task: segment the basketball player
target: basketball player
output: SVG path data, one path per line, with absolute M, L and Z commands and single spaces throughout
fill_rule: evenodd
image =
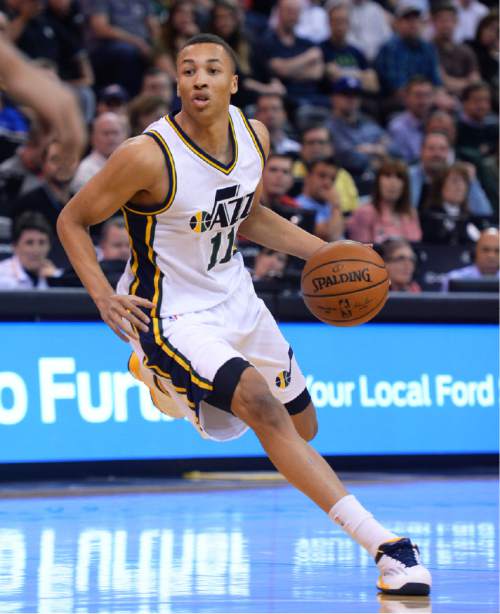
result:
M 230 105 L 230 96 L 237 91 L 236 61 L 232 51 L 220 38 L 202 34 L 191 39 L 178 54 L 178 90 L 183 110 L 153 123 L 144 134 L 129 140 L 112 155 L 101 172 L 91 179 L 63 210 L 58 223 L 59 234 L 74 267 L 95 302 L 103 319 L 121 339 L 130 340 L 134 350 L 130 366 L 132 372 L 150 386 L 155 404 L 169 414 L 187 417 L 203 436 L 221 440 L 238 437 L 250 426 L 277 469 L 374 556 L 381 572 L 378 589 L 395 594 L 428 594 L 431 582 L 429 571 L 419 563 L 418 548 L 382 527 L 353 495 L 349 495 L 329 465 L 307 442 L 316 435 L 316 413 L 292 351 L 263 302 L 256 297 L 251 280 L 234 245 L 237 232 L 266 247 L 306 259 L 325 243 L 259 204 L 261 172 L 269 149 L 269 135 L 261 123 L 247 120 L 238 109 Z M 89 226 L 103 221 L 121 208 L 131 237 L 132 254 L 116 294 L 100 270 L 88 232 Z
M 70 168 L 74 160 L 79 159 L 85 143 L 85 131 L 76 100 L 72 93 L 59 82 L 57 78 L 47 76 L 45 72 L 29 62 L 4 38 L 0 37 L 0 89 L 5 89 L 10 96 L 20 103 L 32 108 L 48 126 L 51 132 L 51 137 L 59 142 L 61 150 L 61 158 Z

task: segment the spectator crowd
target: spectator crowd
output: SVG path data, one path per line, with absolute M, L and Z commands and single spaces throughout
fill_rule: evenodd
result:
M 449 279 L 498 277 L 498 138 L 499 11 L 491 0 L 219 0 L 0 0 L 0 35 L 7 38 L 44 71 L 61 80 L 75 93 L 88 129 L 88 150 L 72 168 L 61 162 L 59 147 L 35 113 L 0 92 L 0 289 L 79 285 L 55 233 L 56 217 L 75 192 L 98 172 L 123 140 L 142 133 L 152 121 L 180 109 L 176 91 L 175 57 L 181 46 L 195 34 L 208 31 L 221 37 L 234 49 L 238 59 L 239 89 L 231 102 L 268 126 L 272 148 L 264 171 L 262 204 L 329 242 L 344 238 L 374 244 L 387 261 L 394 291 L 417 292 L 428 289 L 449 290 Z M 297 289 L 301 264 L 293 258 L 254 246 L 240 236 L 238 245 L 257 285 L 278 290 Z M 120 217 L 90 230 L 105 273 L 115 284 L 129 255 L 126 229 Z

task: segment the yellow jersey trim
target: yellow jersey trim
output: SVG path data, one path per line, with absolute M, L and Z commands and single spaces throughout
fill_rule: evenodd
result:
M 262 168 L 264 168 L 266 159 L 264 150 L 256 133 L 254 129 L 246 117 L 242 110 L 238 108 L 238 110 L 254 144 L 255 147 L 261 159 Z
M 236 165 L 238 158 L 238 144 L 233 122 L 229 113 L 229 121 L 231 138 L 233 145 L 233 158 L 229 165 L 224 165 L 208 154 L 203 150 L 193 141 L 189 137 L 180 127 L 171 115 L 165 116 L 166 120 L 184 144 L 195 154 L 206 163 L 227 175 L 230 174 Z

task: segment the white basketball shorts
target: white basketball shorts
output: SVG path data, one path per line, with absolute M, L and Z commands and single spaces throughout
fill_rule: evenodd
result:
M 162 320 L 153 318 L 148 333 L 140 333 L 140 342 L 132 341 L 133 347 L 144 367 L 148 368 L 168 391 L 187 417 L 204 437 L 219 440 L 229 440 L 240 436 L 249 428 L 230 411 L 231 399 L 242 372 L 251 365 L 261 373 L 274 396 L 293 414 L 303 411 L 311 401 L 304 378 L 291 349 L 263 301 L 256 296 L 249 274 L 245 275 L 239 288 L 225 301 L 209 309 L 170 317 Z

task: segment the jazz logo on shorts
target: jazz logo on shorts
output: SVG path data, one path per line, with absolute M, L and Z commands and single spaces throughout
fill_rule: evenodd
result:
M 293 351 L 290 346 L 288 353 L 289 361 L 289 365 L 288 370 L 284 370 L 279 373 L 275 380 L 275 384 L 278 388 L 283 389 L 287 388 L 291 381 L 291 360 L 293 356 Z

